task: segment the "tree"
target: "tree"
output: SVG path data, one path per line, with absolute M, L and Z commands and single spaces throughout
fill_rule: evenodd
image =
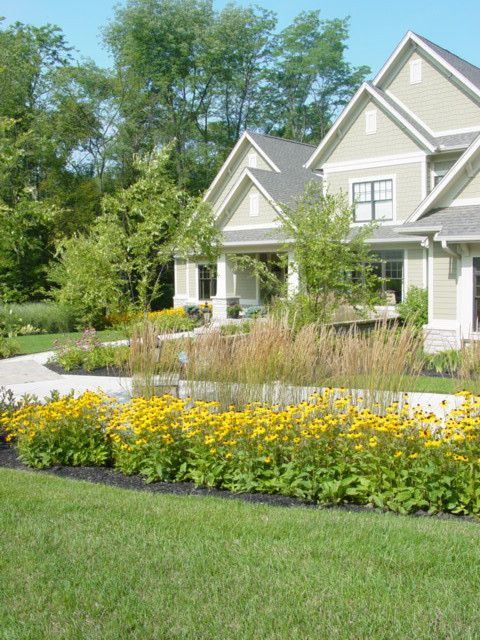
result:
M 213 261 L 217 254 L 218 234 L 210 207 L 176 187 L 168 171 L 170 148 L 165 149 L 149 160 L 139 161 L 137 167 L 140 177 L 133 185 L 113 195 L 105 195 L 102 203 L 103 213 L 94 224 L 89 234 L 65 240 L 59 246 L 59 264 L 52 269 L 51 277 L 59 288 L 56 294 L 58 300 L 76 308 L 80 320 L 98 324 L 106 314 L 132 308 L 147 312 L 158 301 L 166 274 L 171 266 L 174 256 L 185 257 L 192 254 L 201 255 Z
M 274 60 L 264 92 L 266 109 L 265 122 L 268 129 L 278 135 L 297 140 L 317 143 L 324 137 L 340 109 L 345 106 L 371 69 L 367 66 L 353 67 L 345 60 L 345 51 L 347 46 L 349 19 L 321 20 L 319 9 L 301 13 L 301 14 L 277 36 L 272 52 Z
M 18 200 L 15 207 L 10 207 L 6 204 L 0 205 L 0 226 L 2 230 L 0 237 L 0 298 L 5 302 L 19 302 L 44 298 L 49 285 L 47 277 L 47 265 L 54 255 L 55 247 L 55 230 L 57 226 L 57 219 L 61 214 L 61 210 L 47 203 L 35 201 L 26 193 L 22 198 Z
M 312 182 L 294 207 L 283 206 L 279 215 L 282 231 L 291 241 L 289 248 L 293 255 L 293 260 L 288 268 L 297 273 L 299 282 L 298 302 L 304 306 L 307 313 L 311 318 L 326 321 L 331 320 L 336 309 L 343 304 L 370 307 L 379 300 L 378 287 L 380 280 L 374 273 L 374 258 L 366 241 L 374 228 L 374 223 L 352 229 L 353 214 L 352 207 L 348 205 L 344 194 L 324 194 L 322 184 Z

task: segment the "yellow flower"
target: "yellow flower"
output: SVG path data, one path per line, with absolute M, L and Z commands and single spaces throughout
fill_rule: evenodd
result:
M 403 454 L 403 452 L 401 451 L 397 451 L 394 453 L 394 457 L 397 458 L 401 457 Z
M 418 455 L 417 453 L 413 453 L 409 455 L 409 458 L 411 459 L 415 459 L 419 456 Z
M 268 464 L 271 462 L 271 458 L 270 456 L 266 456 L 264 459 L 264 462 Z

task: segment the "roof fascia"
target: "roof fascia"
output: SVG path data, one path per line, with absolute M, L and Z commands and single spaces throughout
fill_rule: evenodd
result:
M 318 157 L 338 131 L 344 121 L 345 121 L 366 92 L 375 100 L 381 104 L 384 109 L 395 118 L 399 122 L 424 146 L 431 152 L 435 151 L 435 147 L 419 132 L 397 111 L 387 102 L 367 83 L 363 83 L 347 106 L 304 166 L 310 170 Z
M 275 202 L 273 198 L 264 187 L 247 168 L 245 168 L 234 187 L 231 189 L 215 216 L 216 221 L 220 218 L 232 199 L 239 190 L 249 180 L 254 184 L 275 209 L 278 212 L 280 212 L 280 208 Z
M 409 30 L 397 47 L 377 74 L 373 81 L 374 86 L 379 85 L 386 76 L 403 52 L 406 46 L 409 42 L 413 42 L 421 49 L 425 52 L 467 88 L 478 97 L 480 97 L 480 89 L 472 83 L 461 73 L 451 65 L 415 34 Z
M 204 195 L 203 201 L 207 201 L 211 194 L 226 172 L 229 166 L 232 162 L 245 141 L 247 140 L 256 150 L 276 173 L 280 173 L 280 170 L 274 162 L 269 157 L 265 152 L 251 136 L 246 130 L 239 139 L 233 148 L 222 166 L 208 189 Z
M 444 194 L 465 167 L 474 157 L 480 148 L 480 136 L 472 142 L 470 146 L 460 157 L 445 175 L 443 179 L 438 184 L 420 204 L 417 208 L 405 222 L 414 222 L 421 218 L 428 210 L 434 207 L 440 196 Z

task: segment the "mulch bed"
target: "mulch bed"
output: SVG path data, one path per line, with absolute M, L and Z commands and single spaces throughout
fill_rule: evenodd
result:
M 296 507 L 324 509 L 333 509 L 350 512 L 373 512 L 381 514 L 388 513 L 395 515 L 400 515 L 385 509 L 376 508 L 372 506 L 349 504 L 319 504 L 293 497 L 258 493 L 242 493 L 238 494 L 225 490 L 203 487 L 196 487 L 193 483 L 183 482 L 174 483 L 156 482 L 148 484 L 138 475 L 126 476 L 114 469 L 106 467 L 79 467 L 57 466 L 47 469 L 33 469 L 23 464 L 18 458 L 13 448 L 0 441 L 0 468 L 14 469 L 75 480 L 79 480 L 126 489 L 165 494 L 207 496 L 279 507 Z M 431 514 L 425 511 L 420 510 L 407 517 L 426 517 L 444 520 L 464 520 L 480 525 L 480 519 L 469 516 L 459 516 L 447 513 Z
M 67 371 L 60 365 L 56 363 L 50 362 L 43 365 L 47 368 L 61 375 L 70 375 L 112 377 L 128 377 L 128 374 L 122 368 L 113 366 L 95 369 L 88 371 L 82 368 L 78 368 Z

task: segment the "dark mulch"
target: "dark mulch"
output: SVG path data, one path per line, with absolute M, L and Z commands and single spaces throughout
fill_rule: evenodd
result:
M 183 482 L 174 483 L 158 482 L 147 484 L 139 475 L 125 476 L 115 469 L 104 467 L 79 467 L 57 466 L 47 469 L 33 469 L 23 464 L 18 458 L 13 448 L 0 441 L 0 467 L 56 476 L 69 479 L 84 481 L 138 491 L 144 491 L 165 494 L 208 496 L 226 499 L 240 500 L 249 503 L 255 503 L 281 507 L 294 507 L 332 509 L 350 512 L 373 512 L 381 514 L 388 513 L 395 515 L 400 515 L 385 509 L 381 509 L 368 505 L 342 504 L 319 504 L 293 497 L 258 493 L 243 493 L 237 494 L 229 491 L 204 487 L 196 487 L 193 483 Z M 469 516 L 461 516 L 445 513 L 431 514 L 420 509 L 407 517 L 426 517 L 447 520 L 464 520 L 480 525 L 480 519 Z
M 122 368 L 113 366 L 94 369 L 89 371 L 82 368 L 78 368 L 67 371 L 60 365 L 54 362 L 45 364 L 46 367 L 56 373 L 63 375 L 78 375 L 119 377 L 125 377 L 127 374 Z

